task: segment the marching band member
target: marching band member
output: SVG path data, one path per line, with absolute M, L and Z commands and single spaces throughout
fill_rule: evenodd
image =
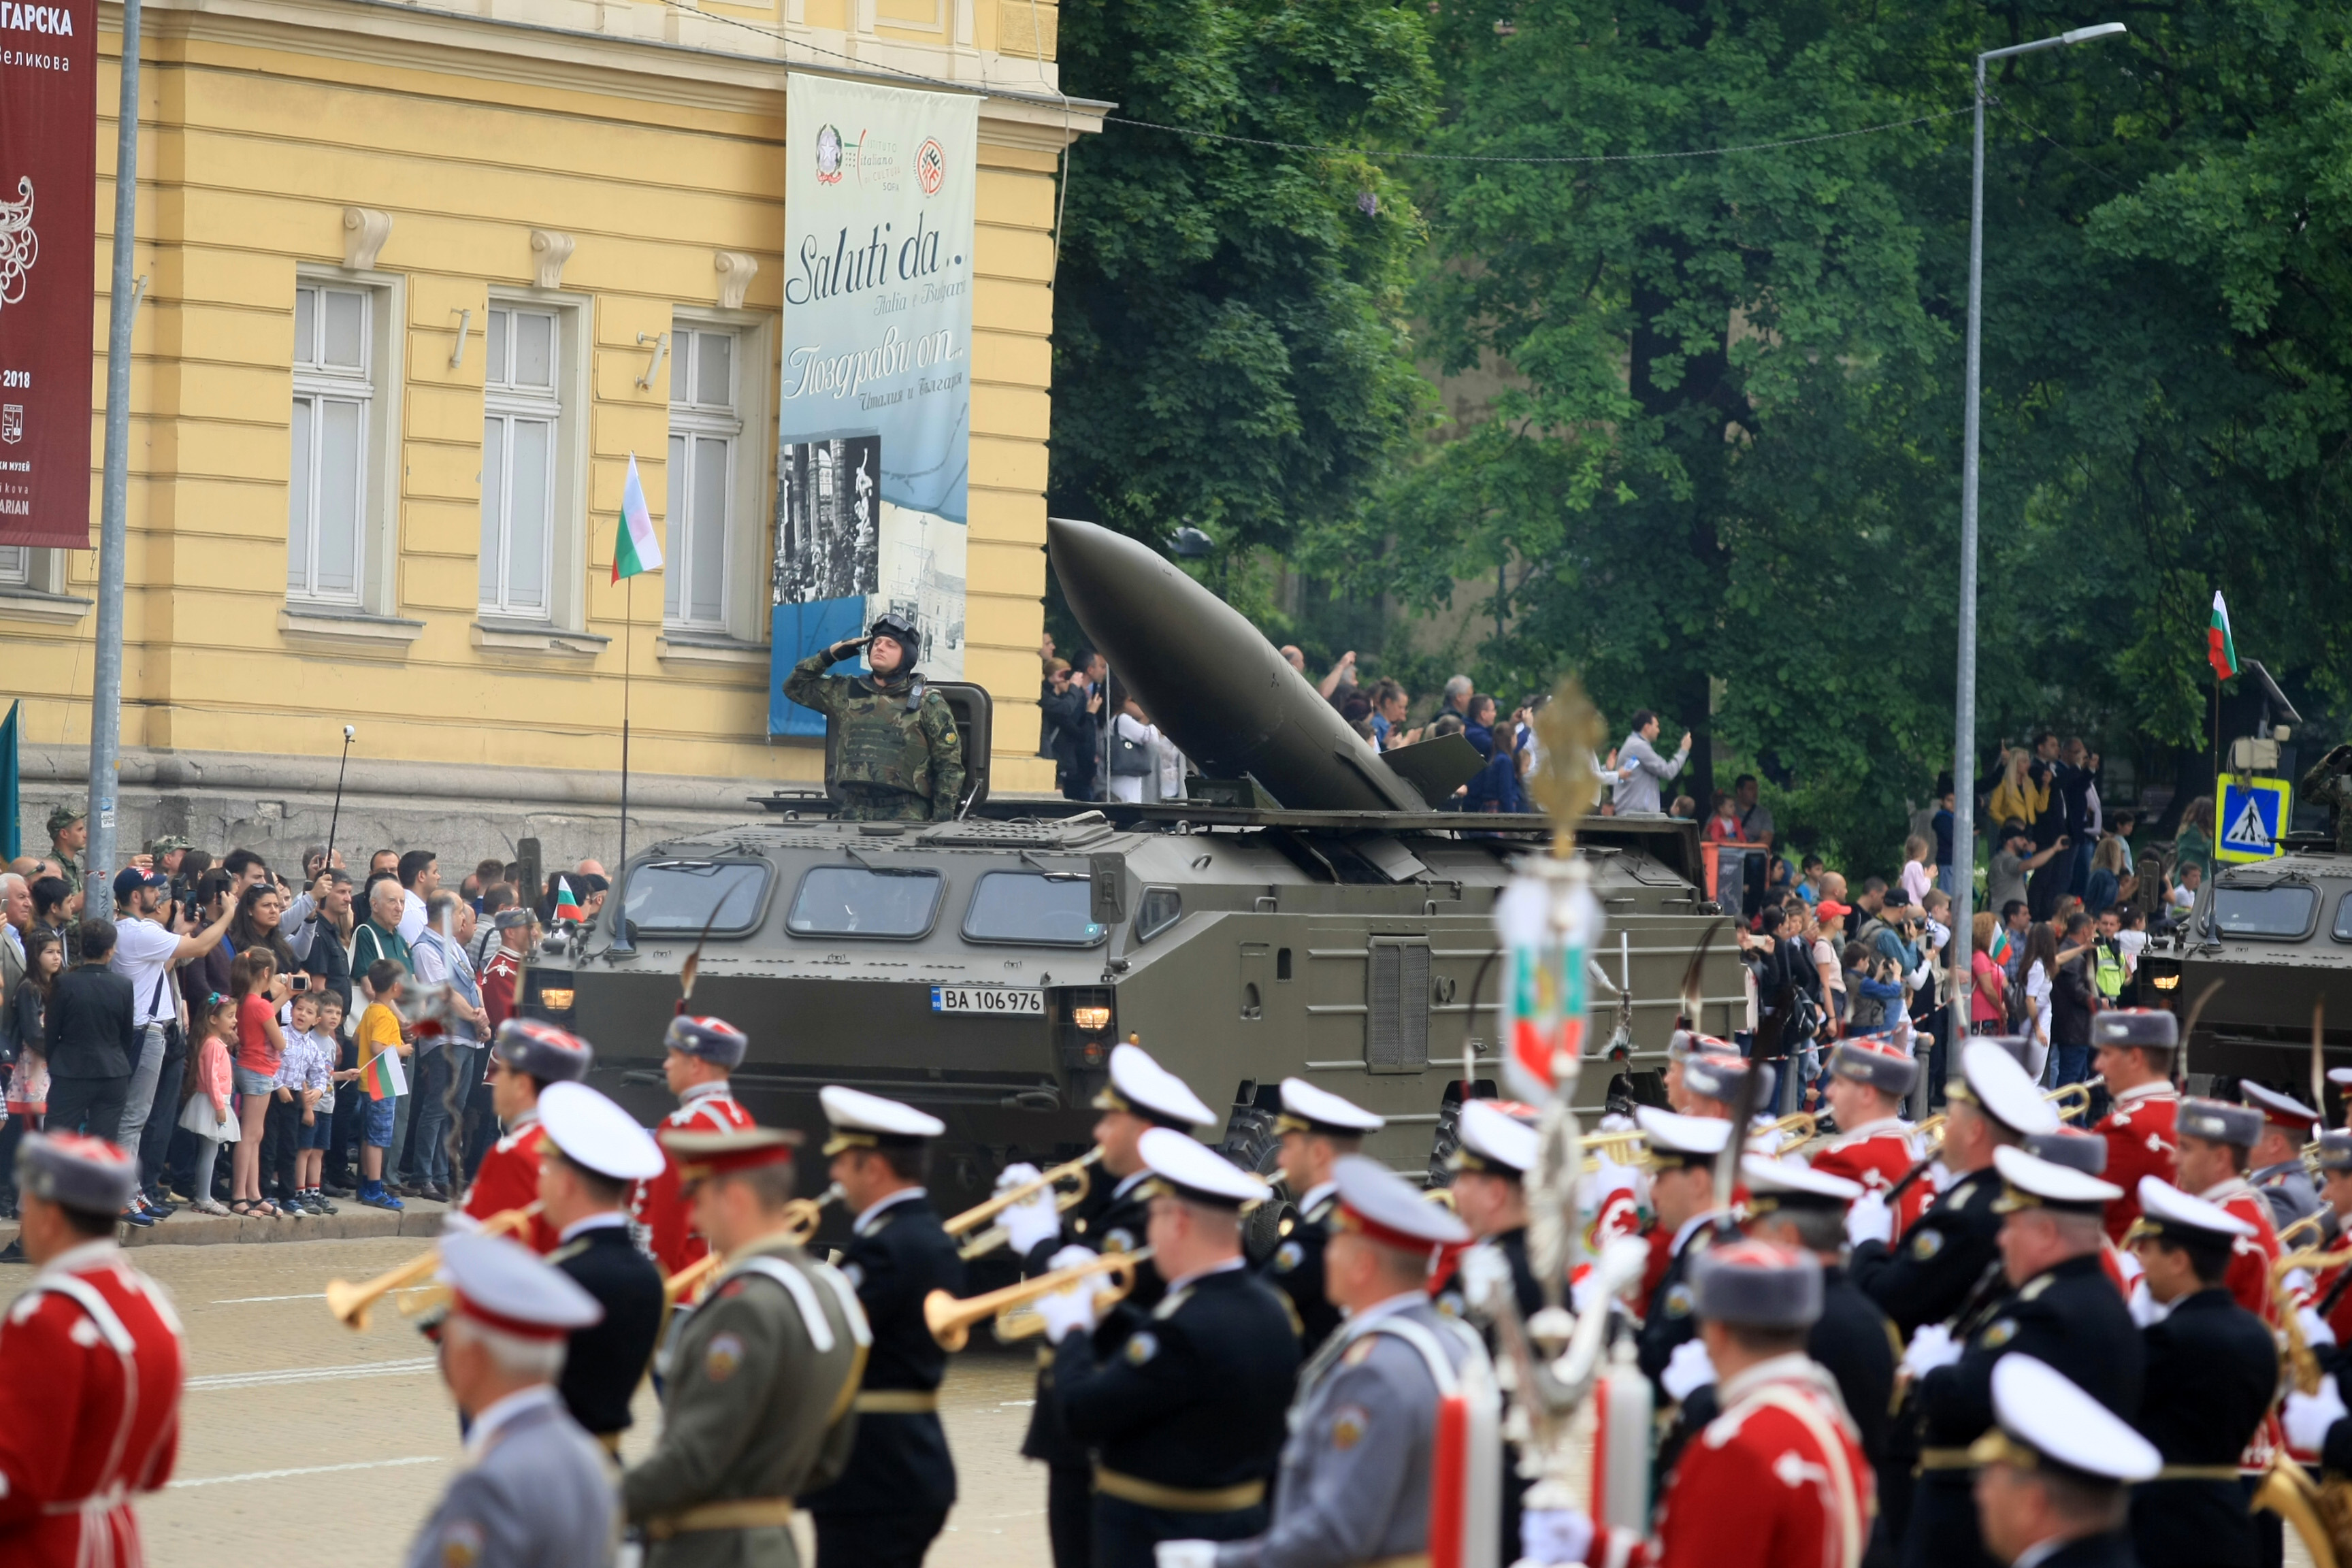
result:
M 1769 1064 L 1753 1064 L 1737 1054 L 1729 1054 L 1727 1048 L 1721 1050 L 1709 1049 L 1692 1053 L 1683 1063 L 1683 1084 L 1691 1105 L 1687 1114 L 1704 1119 L 1728 1120 L 1742 1079 L 1752 1067 L 1763 1075 L 1754 1102 L 1760 1107 L 1770 1105 L 1776 1070 Z
M 633 1242 L 624 1205 L 634 1183 L 659 1173 L 664 1160 L 652 1136 L 614 1101 L 581 1082 L 561 1081 L 548 1084 L 537 1102 L 543 1140 L 538 1188 L 542 1215 L 558 1239 L 547 1261 L 588 1293 L 601 1309 L 601 1319 L 571 1333 L 558 1391 L 571 1416 L 616 1458 L 623 1433 L 633 1423 L 629 1405 L 652 1357 L 662 1323 L 665 1300 L 663 1276 Z
M 1460 1143 L 1449 1159 L 1455 1211 L 1478 1243 L 1473 1250 L 1494 1258 L 1497 1280 L 1507 1277 L 1523 1323 L 1545 1304 L 1542 1289 L 1529 1263 L 1525 1178 L 1536 1166 L 1539 1141 L 1535 1130 L 1486 1100 L 1474 1100 L 1462 1105 L 1458 1124 Z M 1523 1499 L 1530 1482 L 1512 1466 L 1503 1477 L 1501 1524 L 1504 1563 L 1514 1559 L 1520 1539 L 1519 1521 Z M 1462 1266 L 1465 1274 L 1480 1266 L 1465 1258 Z M 1490 1338 L 1486 1342 L 1490 1357 L 1495 1350 Z
M 661 1131 L 716 1134 L 752 1128 L 754 1120 L 733 1098 L 729 1077 L 745 1056 L 749 1041 L 742 1032 L 718 1017 L 680 1015 L 672 1018 L 665 1034 L 664 1081 L 681 1104 L 662 1121 Z M 684 1189 L 677 1161 L 665 1141 L 665 1167 L 657 1176 L 638 1185 L 632 1207 L 633 1225 L 640 1243 L 667 1278 L 707 1256 L 710 1246 L 692 1226 L 692 1201 Z
M 2252 1227 L 2252 1236 L 2236 1242 L 2226 1281 L 2236 1302 L 2275 1327 L 2277 1317 L 2269 1266 L 2282 1254 L 2268 1203 L 2245 1180 L 2251 1150 L 2262 1132 L 2263 1115 L 2253 1109 L 2210 1100 L 2182 1100 L 2177 1110 L 2178 1186 L 2221 1207 Z
M 1470 1240 L 1459 1219 L 1376 1161 L 1351 1154 L 1336 1164 L 1339 1201 L 1326 1257 L 1326 1289 L 1347 1316 L 1339 1330 L 1298 1373 L 1270 1530 L 1254 1539 L 1219 1543 L 1192 1540 L 1163 1542 L 1157 1550 L 1158 1568 L 1337 1568 L 1428 1561 L 1433 1524 L 1450 1519 L 1474 1530 L 1467 1500 L 1486 1480 L 1468 1470 L 1439 1473 L 1439 1404 L 1468 1377 L 1490 1375 L 1475 1335 L 1465 1324 L 1442 1317 L 1429 1302 L 1424 1283 L 1439 1250 Z M 1468 1467 L 1496 1462 L 1489 1453 L 1466 1457 Z
M 2113 1100 L 2111 1111 L 2092 1130 L 2109 1142 L 2106 1177 L 2123 1189 L 2125 1195 L 2110 1205 L 2105 1223 L 2111 1240 L 2120 1247 L 2138 1212 L 2137 1188 L 2140 1178 L 2151 1175 L 2169 1183 L 2177 1173 L 2176 1115 L 2180 1099 L 2170 1076 L 2178 1041 L 2178 1020 L 2172 1013 L 2153 1008 L 2102 1011 L 2093 1017 L 2094 1066 Z
M 1841 1132 L 1811 1158 L 1814 1168 L 1858 1184 L 1864 1191 L 1883 1195 L 1908 1174 L 1919 1158 L 1900 1111 L 1921 1073 L 1918 1060 L 1885 1036 L 1873 1036 L 1840 1040 L 1832 1056 L 1825 1096 Z M 1935 1192 L 1929 1184 L 1917 1180 L 1897 1200 L 1890 1244 L 1918 1220 Z
M 1362 1138 L 1386 1125 L 1384 1119 L 1294 1076 L 1280 1083 L 1282 1110 L 1275 1124 L 1280 1138 L 1280 1166 L 1287 1189 L 1296 1195 L 1297 1218 L 1265 1267 L 1264 1277 L 1287 1296 L 1298 1321 L 1302 1352 L 1311 1354 L 1338 1326 L 1340 1315 L 1323 1291 L 1321 1268 L 1330 1216 L 1338 1203 L 1331 1172 L 1339 1156 L 1360 1152 Z
M 2322 1272 L 2315 1282 L 2312 1303 L 2303 1322 L 2307 1337 L 2314 1343 L 2339 1347 L 2352 1341 L 2352 1268 L 2340 1265 Z M 2340 1238 L 2352 1227 L 2352 1131 L 2337 1129 L 2321 1133 L 2316 1159 L 2322 1176 L 2321 1196 L 2328 1207 L 2330 1237 Z
M 1856 1568 L 1863 1558 L 1873 1506 L 1874 1479 L 1833 1379 L 1806 1354 L 1808 1337 L 1823 1309 L 1821 1267 L 1811 1252 L 1747 1237 L 1714 1247 L 1697 1260 L 1693 1272 L 1694 1306 L 1706 1352 L 1720 1375 L 1720 1414 L 1686 1448 L 1660 1506 L 1657 1526 L 1659 1568 L 1717 1568 L 1734 1563 L 1766 1568 Z
M 871 1334 L 852 1287 L 837 1271 L 806 1256 L 789 1221 L 797 1131 L 754 1127 L 711 1132 L 666 1128 L 659 1133 L 689 1203 L 692 1228 L 730 1260 L 676 1335 L 658 1445 L 620 1481 L 625 1511 L 647 1537 L 645 1568 L 695 1568 L 707 1564 L 793 1564 L 796 1560 L 790 1527 L 795 1501 L 841 1475 L 856 1437 L 851 1408 Z
M 24 1254 L 37 1270 L 0 1324 L 0 1560 L 26 1568 L 69 1568 L 98 1563 L 137 1568 L 144 1559 L 130 1494 L 158 1491 L 171 1478 L 178 1437 L 178 1405 L 186 1367 L 180 1325 L 161 1289 L 127 1263 L 114 1239 L 115 1218 L 137 1192 L 137 1160 L 105 1140 L 71 1133 L 29 1131 L 20 1141 L 16 1163 Z
M 2134 1426 L 2159 1450 L 2165 1469 L 2133 1491 L 2130 1506 L 2131 1534 L 2142 1568 L 2258 1568 L 2262 1545 L 2241 1479 L 2240 1458 L 2263 1426 L 2278 1382 L 2278 1347 L 2263 1322 L 2235 1303 L 2222 1283 L 2235 1245 L 2252 1232 L 2247 1223 L 2153 1176 L 2143 1176 L 2130 1245 L 2141 1260 L 2149 1294 L 2168 1313 L 2142 1330 L 2146 1358 L 2143 1400 Z
M 2155 1448 L 2095 1398 L 2053 1368 L 2029 1355 L 2012 1354 L 1995 1365 L 1990 1384 L 1995 1426 L 1973 1447 L 1982 1467 L 1973 1490 L 1983 1542 L 1999 1561 L 2026 1568 L 2134 1568 L 2131 1538 L 2124 1532 L 2126 1486 L 2156 1476 L 2161 1460 Z
M 2107 1142 L 2095 1134 L 2063 1123 L 2054 1131 L 2028 1135 L 2020 1145 L 2030 1154 L 2091 1176 L 2106 1179 Z M 2141 1268 L 2137 1258 L 2103 1236 L 2100 1255 L 2103 1268 L 2112 1284 L 2127 1304 L 2134 1302 Z M 2135 1310 L 2136 1320 L 2145 1321 L 2142 1311 L 2153 1312 L 2153 1303 L 2140 1291 L 2137 1294 L 2144 1306 Z
M 1654 1383 L 1662 1383 L 1677 1352 L 1696 1335 L 1688 1276 L 1691 1259 L 1712 1241 L 1712 1227 L 1705 1223 L 1724 1213 L 1714 1189 L 1713 1166 L 1730 1133 L 1727 1120 L 1673 1113 L 1642 1106 L 1635 1114 L 1652 1161 L 1653 1244 L 1660 1237 L 1666 1237 L 1666 1263 L 1646 1302 L 1637 1342 L 1642 1372 Z
M 2319 1112 L 2251 1079 L 2240 1079 L 2240 1087 L 2247 1104 L 2262 1112 L 2264 1122 L 2249 1156 L 2252 1168 L 2247 1180 L 2270 1204 L 2274 1229 L 2282 1230 L 2318 1213 L 2323 1205 L 2313 1182 L 2301 1163 L 2301 1148 L 2316 1138 L 2322 1119 Z
M 1137 1151 L 1147 1172 L 1148 1239 L 1168 1291 L 1148 1312 L 1122 1304 L 1098 1324 L 1096 1278 L 1040 1299 L 1037 1307 L 1056 1350 L 1052 1389 L 1067 1432 L 1096 1449 L 1091 1536 L 1097 1568 L 1152 1568 L 1156 1543 L 1167 1540 L 1237 1541 L 1260 1534 L 1268 1523 L 1267 1492 L 1283 1447 L 1286 1408 L 1300 1357 L 1283 1298 L 1248 1269 L 1241 1247 L 1241 1212 L 1270 1195 L 1270 1187 L 1185 1132 L 1155 1127 L 1140 1134 Z M 1057 1267 L 1085 1262 L 1097 1255 L 1075 1245 L 1055 1258 Z
M 1667 1052 L 1667 1066 L 1663 1075 L 1663 1089 L 1667 1100 L 1667 1108 L 1679 1114 L 1691 1114 L 1691 1096 L 1683 1079 L 1683 1067 L 1690 1057 L 1711 1047 L 1722 1053 L 1738 1054 L 1728 1043 L 1717 1041 L 1688 1029 L 1677 1028 L 1670 1037 Z
M 925 1322 L 924 1301 L 933 1289 L 963 1294 L 965 1265 L 929 1203 L 924 1182 L 930 1142 L 946 1131 L 940 1120 L 902 1103 L 845 1087 L 826 1086 L 819 1099 L 832 1134 L 824 1147 L 831 1177 L 856 1218 L 839 1270 L 856 1289 L 871 1328 L 873 1344 L 853 1406 L 858 1417 L 854 1447 L 841 1479 L 802 1501 L 814 1520 L 819 1568 L 918 1568 L 956 1500 L 956 1473 L 937 1407 L 947 1357 Z
M 486 1068 L 503 1134 L 484 1157 L 452 1228 L 468 1228 L 499 1214 L 532 1204 L 539 1196 L 541 1134 L 539 1125 L 539 1097 L 550 1084 L 583 1079 L 593 1056 L 588 1041 L 543 1021 L 513 1018 L 498 1027 Z M 556 1246 L 556 1231 L 541 1213 L 516 1236 L 543 1256 Z
M 1102 1251 L 1132 1251 L 1142 1246 L 1149 1221 L 1147 1195 L 1139 1190 L 1149 1175 L 1139 1149 L 1140 1137 L 1155 1126 L 1181 1131 L 1214 1123 L 1216 1117 L 1192 1090 L 1136 1044 L 1114 1046 L 1108 1065 L 1107 1082 L 1093 1102 L 1101 1113 L 1093 1130 L 1101 1172 L 1116 1184 L 1094 1183 L 1086 1200 L 1060 1215 L 1053 1193 L 1044 1190 L 1003 1211 L 999 1219 L 1029 1275 L 1046 1272 L 1064 1244 Z M 1022 1453 L 1048 1465 L 1048 1528 L 1055 1568 L 1091 1568 L 1092 1468 L 1086 1444 L 1067 1432 L 1053 1388 L 1055 1350 L 1040 1350 L 1036 1398 Z M 1139 1267 L 1126 1304 L 1137 1310 L 1150 1310 L 1164 1294 L 1162 1277 L 1148 1263 Z M 999 1173 L 1000 1193 L 1035 1179 L 1040 1173 L 1033 1164 L 1015 1163 Z
M 589 1293 L 530 1250 L 503 1237 L 457 1233 L 441 1241 L 441 1274 L 455 1289 L 450 1313 L 440 1328 L 439 1372 L 468 1425 L 465 1463 L 412 1545 L 407 1568 L 517 1568 L 530 1563 L 606 1563 L 615 1547 L 616 1505 L 603 1453 L 570 1415 L 553 1384 L 567 1363 L 566 1339 L 596 1324 L 603 1310 Z
M 1905 1363 L 1916 1374 L 1922 1447 L 1901 1560 L 1907 1568 L 1974 1568 L 1982 1551 L 1970 1489 L 1971 1445 L 1993 1425 L 1990 1383 L 1997 1362 L 2012 1352 L 2032 1355 L 2052 1363 L 2125 1419 L 2138 1413 L 2144 1353 L 2136 1325 L 2101 1264 L 2103 1208 L 2119 1191 L 2102 1180 L 2004 1144 L 1993 1155 L 2003 1192 L 1992 1205 L 2001 1216 L 1999 1242 L 2001 1274 L 2010 1292 L 1950 1331 L 1936 1327 L 1915 1335 Z

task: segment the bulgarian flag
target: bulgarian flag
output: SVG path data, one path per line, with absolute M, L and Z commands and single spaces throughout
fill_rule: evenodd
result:
M 408 1093 L 396 1049 L 387 1047 L 370 1058 L 362 1068 L 361 1080 L 372 1100 L 387 1100 Z
M 584 919 L 583 907 L 564 879 L 558 877 L 556 886 L 556 899 L 552 917 L 558 921 L 570 921 L 577 923 Z
M 636 458 L 633 451 L 629 460 L 614 549 L 612 581 L 615 584 L 642 573 L 662 569 L 664 563 L 658 537 L 653 523 L 643 489 Z
M 2223 595 L 2218 589 L 2214 594 L 2208 633 L 2208 658 L 2219 679 L 2233 679 L 2242 668 L 2235 648 Z

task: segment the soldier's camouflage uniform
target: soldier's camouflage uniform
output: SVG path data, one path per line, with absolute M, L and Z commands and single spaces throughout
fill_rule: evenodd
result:
M 944 699 L 928 689 L 910 709 L 908 700 L 916 676 L 908 670 L 884 683 L 870 676 L 829 676 L 830 648 L 799 662 L 786 680 L 782 691 L 789 700 L 824 715 L 838 731 L 834 781 L 845 804 L 842 816 L 853 820 L 947 818 L 952 816 L 966 780 L 960 736 Z
M 2333 769 L 2324 755 L 2301 781 L 2300 789 L 2305 801 L 2328 805 L 2338 852 L 2352 853 L 2352 774 Z

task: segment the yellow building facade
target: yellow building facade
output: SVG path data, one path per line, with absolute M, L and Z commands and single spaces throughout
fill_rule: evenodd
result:
M 1051 763 L 1036 756 L 1057 176 L 1065 149 L 1106 107 L 1061 98 L 1053 57 L 1055 7 L 1040 0 L 778 0 L 772 6 L 637 0 L 152 0 L 144 6 L 125 617 L 121 845 L 174 831 L 205 847 L 324 839 L 346 723 L 356 727 L 338 843 L 425 845 L 467 861 L 540 836 L 551 863 L 614 848 L 626 674 L 632 747 L 631 840 L 751 814 L 745 795 L 822 779 L 822 746 L 766 736 L 788 71 L 827 70 L 906 84 L 906 72 L 980 93 L 965 676 L 992 692 L 995 792 L 1051 792 Z M 1 688 L 21 701 L 27 851 L 51 804 L 85 794 L 97 576 L 94 551 L 0 551 Z M 101 424 L 121 15 L 102 11 L 94 429 Z M 622 489 L 633 453 L 672 569 L 616 586 L 609 580 Z M 672 454 L 693 452 L 695 542 L 671 530 Z

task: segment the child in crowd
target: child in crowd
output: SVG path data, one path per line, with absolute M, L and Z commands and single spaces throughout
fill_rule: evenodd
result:
M 275 1012 L 289 988 L 276 973 L 275 955 L 266 947 L 252 947 L 238 955 L 230 967 L 230 994 L 236 1003 L 237 1047 L 232 1075 L 240 1103 L 240 1134 L 233 1158 L 233 1197 L 229 1211 L 240 1216 L 278 1217 L 280 1210 L 260 1194 L 260 1170 L 270 1108 L 276 1100 L 276 1080 L 287 1041 Z
M 310 1037 L 327 1078 L 305 1122 L 297 1178 L 306 1204 L 315 1211 L 332 1214 L 340 1211 L 325 1194 L 323 1175 L 326 1152 L 332 1146 L 339 1095 L 335 1085 L 357 1079 L 358 1068 L 343 1068 L 340 1066 L 344 1007 L 341 996 L 331 989 L 314 993 L 317 1020 Z
M 409 1055 L 412 1047 L 404 1038 L 396 1009 L 406 971 L 396 960 L 380 959 L 369 966 L 362 984 L 371 1003 L 362 1014 L 358 1035 L 358 1057 L 362 1081 L 368 1081 L 368 1068 L 379 1055 L 393 1054 L 396 1061 Z M 371 1081 L 363 1120 L 362 1182 L 358 1199 L 364 1205 L 396 1211 L 405 1209 L 402 1200 L 386 1190 L 383 1177 L 387 1151 L 393 1144 L 397 1095 Z
M 334 1060 L 331 1045 L 319 1035 L 319 997 L 305 989 L 290 1001 L 288 1047 L 278 1073 L 273 1116 L 285 1115 L 290 1125 L 285 1143 L 275 1147 L 272 1166 L 279 1207 L 298 1213 L 321 1215 L 333 1211 L 303 1176 L 313 1155 L 311 1145 L 320 1098 L 331 1092 Z
M 214 1195 L 215 1165 L 220 1143 L 240 1141 L 240 1124 L 229 1109 L 233 1084 L 229 1042 L 237 1037 L 237 1002 L 233 998 L 213 994 L 208 1010 L 199 1023 L 204 1035 L 194 1055 L 179 1122 L 195 1139 L 192 1208 L 205 1215 L 226 1215 L 230 1209 Z
M 12 1015 L 19 1052 L 8 1077 L 5 1093 L 5 1125 L 0 1127 L 0 1176 L 13 1172 L 16 1149 L 26 1128 L 38 1128 L 45 1114 L 49 1079 L 45 1051 L 47 1007 L 64 962 L 65 949 L 57 933 L 37 930 L 25 937 L 26 970 L 13 995 L 4 999 Z M 5 1218 L 17 1218 L 13 1196 L 5 1206 Z

